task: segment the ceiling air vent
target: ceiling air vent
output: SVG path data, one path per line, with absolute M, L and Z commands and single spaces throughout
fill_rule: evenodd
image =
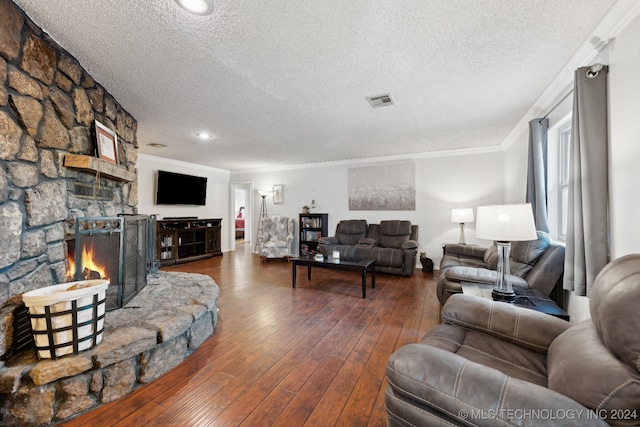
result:
M 373 108 L 376 108 L 385 106 L 394 105 L 394 103 L 390 95 L 391 94 L 382 94 L 382 95 L 367 97 L 367 99 Z

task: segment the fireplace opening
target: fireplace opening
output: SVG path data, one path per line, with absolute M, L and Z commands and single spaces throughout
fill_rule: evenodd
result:
M 147 273 L 158 273 L 159 261 L 155 259 L 156 229 L 156 215 L 123 215 L 116 217 L 76 218 L 75 238 L 66 239 L 68 266 L 66 282 L 96 279 L 107 279 L 111 282 L 107 288 L 105 307 L 106 311 L 122 308 L 147 285 Z M 11 348 L 0 360 L 5 360 L 18 353 L 34 348 L 33 334 L 27 307 L 21 304 L 14 312 L 13 327 L 13 339 Z
M 147 284 L 147 273 L 157 264 L 154 259 L 155 234 L 153 234 L 155 217 L 146 215 L 125 215 L 117 217 L 76 218 L 75 237 L 67 242 L 69 267 L 67 281 L 98 279 L 108 279 L 110 283 L 107 289 L 106 311 L 123 307 Z

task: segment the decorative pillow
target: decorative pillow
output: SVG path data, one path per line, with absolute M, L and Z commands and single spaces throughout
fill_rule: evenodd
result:
M 511 259 L 521 263 L 525 263 L 531 266 L 533 266 L 541 255 L 547 250 L 551 242 L 551 237 L 546 233 L 541 231 L 537 231 L 537 239 L 530 241 L 520 241 L 512 242 L 511 247 Z
M 530 241 L 517 241 L 511 243 L 510 260 L 510 274 L 520 277 L 525 278 L 541 255 L 545 252 L 551 243 L 551 239 L 549 235 L 541 231 L 537 231 L 538 239 Z M 496 245 L 494 243 L 485 253 L 484 259 L 488 269 L 497 270 L 498 257 Z

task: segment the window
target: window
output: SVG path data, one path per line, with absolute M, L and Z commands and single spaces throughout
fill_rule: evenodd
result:
M 548 172 L 547 176 L 548 196 L 548 209 L 550 233 L 555 240 L 566 241 L 567 224 L 569 180 L 570 172 L 569 165 L 571 145 L 571 137 L 572 133 L 571 124 L 571 115 L 569 114 L 548 130 L 548 158 L 547 162 Z
M 569 179 L 569 165 L 570 153 L 571 131 L 571 124 L 570 122 L 558 130 L 559 138 L 559 169 L 558 184 L 560 195 L 560 206 L 558 218 L 559 224 L 559 232 L 558 239 L 566 241 L 568 205 Z

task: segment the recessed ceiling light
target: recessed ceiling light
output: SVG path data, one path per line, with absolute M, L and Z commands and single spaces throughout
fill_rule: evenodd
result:
M 178 5 L 187 11 L 193 14 L 200 15 L 208 15 L 212 13 L 213 9 L 213 0 L 174 0 Z
M 207 132 L 197 132 L 195 135 L 200 139 L 204 140 L 213 139 L 214 137 L 214 135 Z
M 167 146 L 167 145 L 159 143 L 150 143 L 146 145 L 156 148 L 166 148 Z

